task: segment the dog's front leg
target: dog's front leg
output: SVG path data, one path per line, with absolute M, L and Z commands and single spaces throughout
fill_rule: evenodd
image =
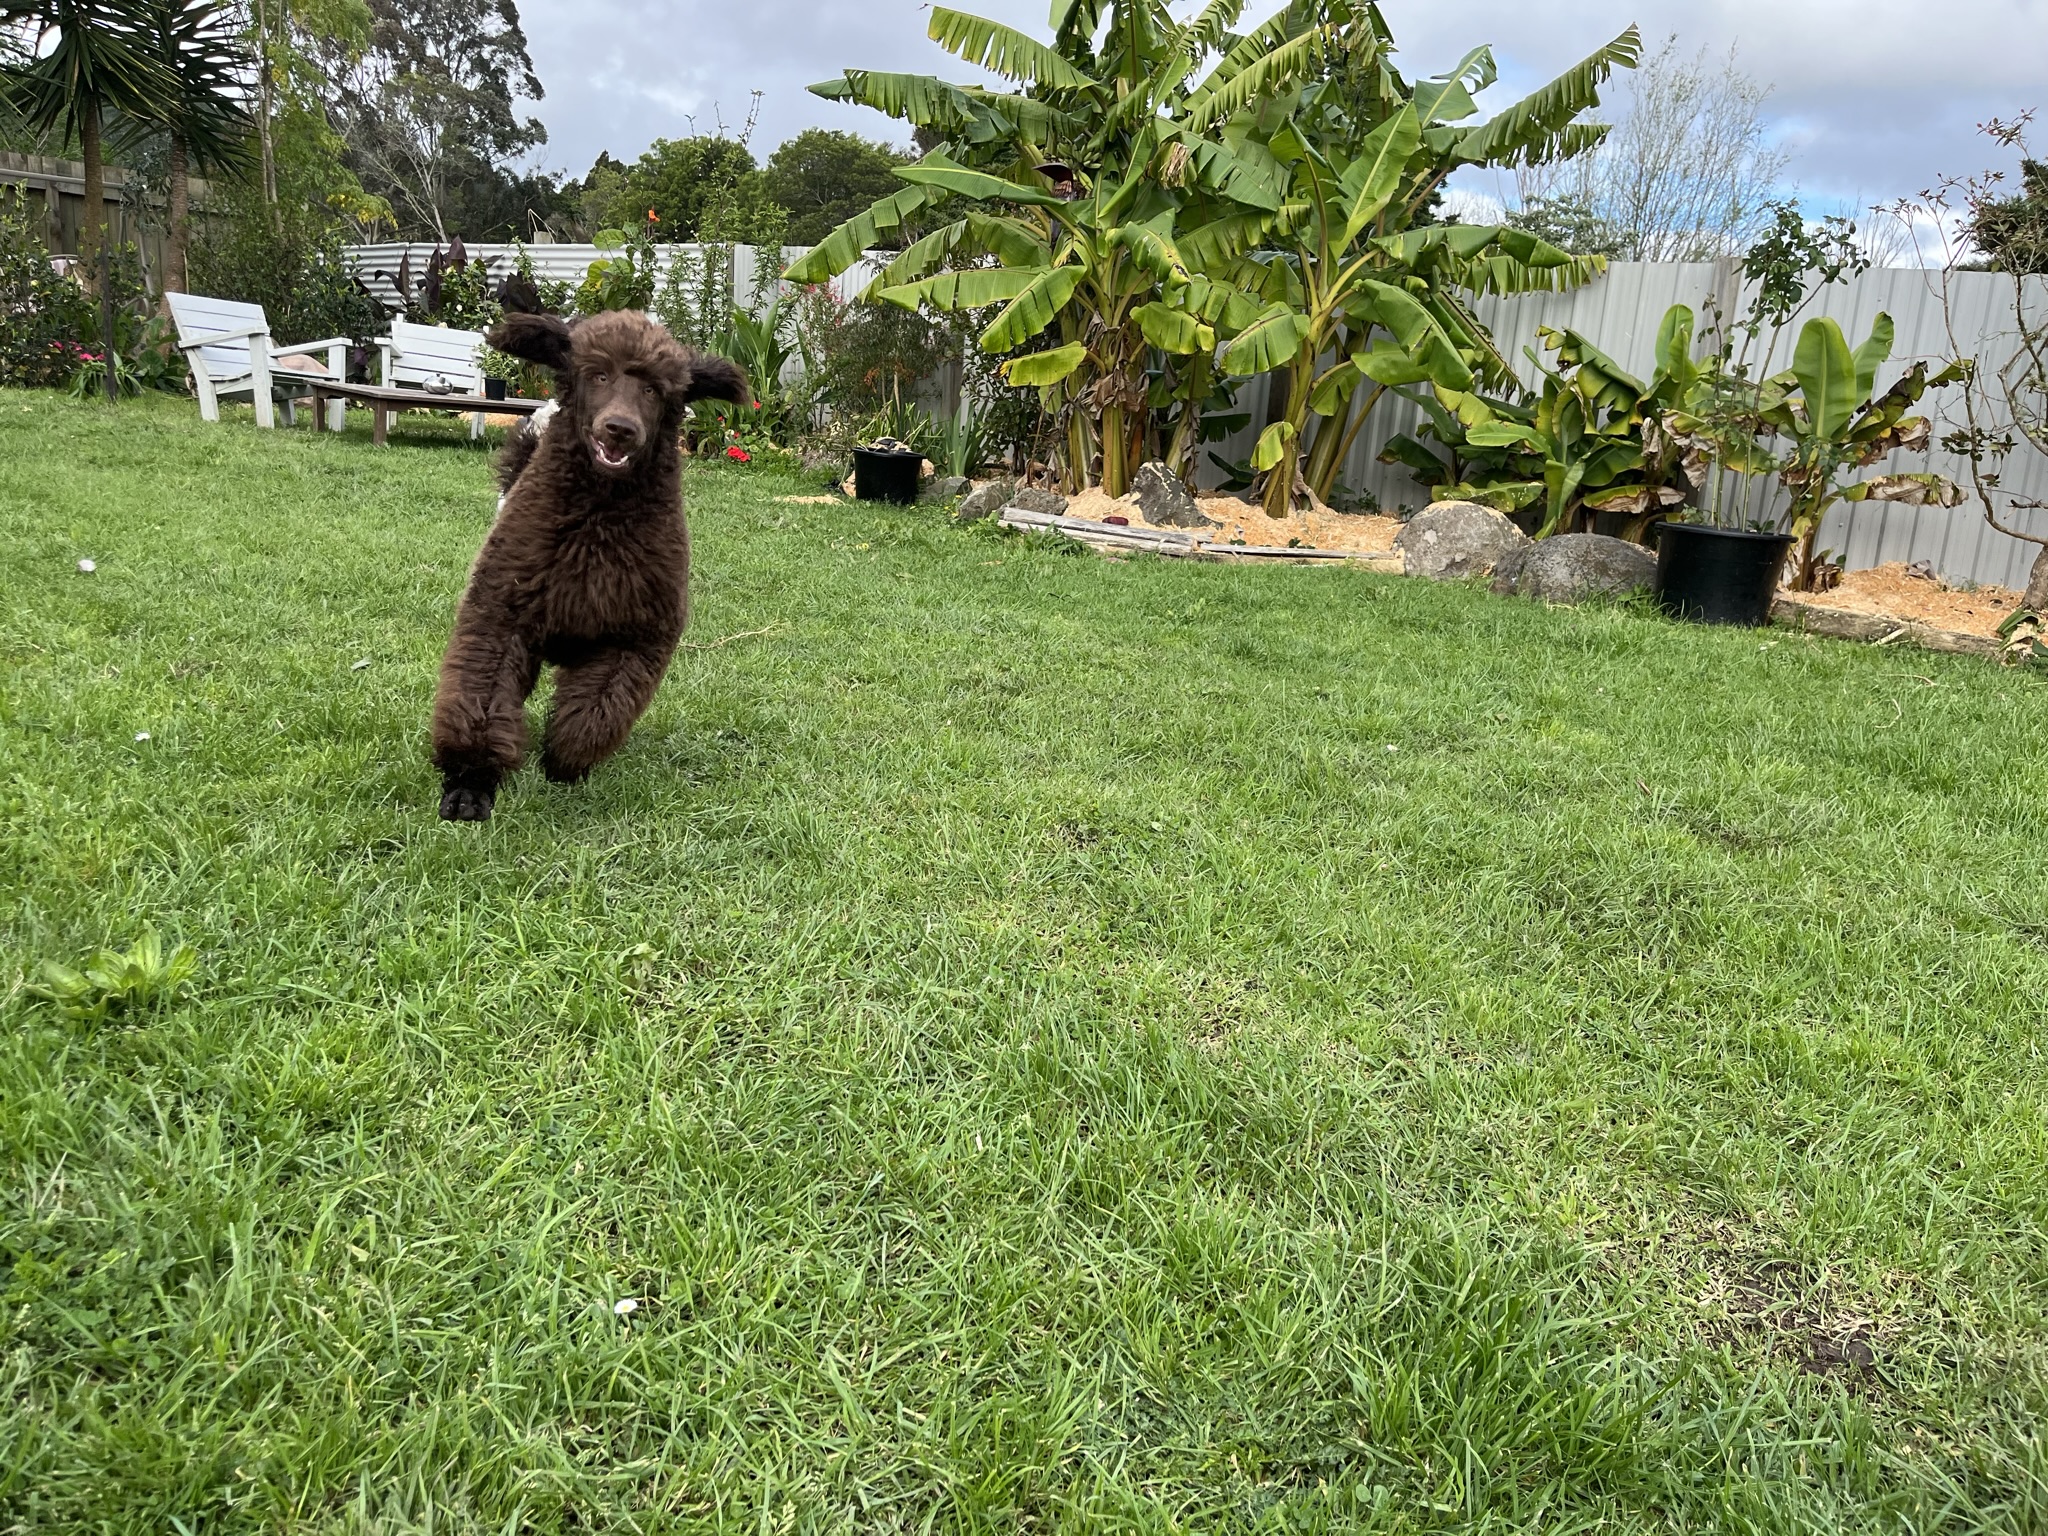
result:
M 520 766 L 527 742 L 523 703 L 537 681 L 541 657 L 512 626 L 492 623 L 465 601 L 442 665 L 433 716 L 433 758 L 443 777 L 440 817 L 456 821 L 483 821 L 491 817 L 497 785 Z
M 673 642 L 659 649 L 610 648 L 576 664 L 558 669 L 554 698 L 545 738 L 542 769 L 551 781 L 578 782 L 623 744 L 636 721 L 652 700 L 673 655 Z

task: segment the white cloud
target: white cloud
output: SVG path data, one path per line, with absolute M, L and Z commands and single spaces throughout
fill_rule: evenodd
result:
M 1974 131 L 1980 121 L 2048 103 L 2048 0 L 1647 0 L 1627 6 L 1604 0 L 1470 0 L 1460 6 L 1390 0 L 1383 6 L 1401 46 L 1400 66 L 1411 75 L 1437 73 L 1479 41 L 1494 43 L 1504 76 L 1492 97 L 1501 103 L 1547 79 L 1635 21 L 1652 46 L 1674 33 L 1683 47 L 1738 48 L 1745 69 L 1775 87 L 1771 105 L 1793 159 L 1787 178 L 1818 204 L 1862 206 L 1917 191 L 1945 174 L 1971 171 L 2007 160 Z M 539 110 L 551 133 L 548 163 L 579 175 L 602 149 L 628 159 L 658 137 L 744 121 L 753 89 L 764 91 L 756 148 L 762 152 L 808 125 L 834 126 L 901 140 L 902 129 L 876 114 L 808 96 L 803 87 L 850 66 L 972 76 L 925 37 L 928 9 L 914 0 L 758 0 L 751 4 L 715 4 L 705 0 L 528 0 L 520 7 L 547 98 Z M 1045 0 L 957 0 L 962 7 L 1044 34 Z

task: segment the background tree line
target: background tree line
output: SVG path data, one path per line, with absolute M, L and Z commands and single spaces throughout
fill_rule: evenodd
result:
M 579 179 L 534 167 L 548 133 L 531 108 L 545 96 L 512 0 L 40 0 L 0 6 L 0 147 L 72 158 L 86 165 L 86 217 L 78 242 L 89 284 L 105 235 L 106 168 L 119 165 L 142 194 L 137 214 L 162 232 L 163 268 L 148 275 L 156 290 L 195 287 L 264 303 L 282 334 L 368 330 L 364 297 L 339 262 L 343 243 L 376 239 L 587 239 L 603 228 L 652 226 L 657 239 L 813 240 L 887 188 L 912 154 L 844 132 L 806 131 L 757 162 L 747 129 L 659 141 L 630 163 L 604 155 Z M 203 176 L 209 196 L 195 215 L 190 183 Z

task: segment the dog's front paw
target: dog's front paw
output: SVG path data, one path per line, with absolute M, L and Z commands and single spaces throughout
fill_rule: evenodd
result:
M 588 764 L 570 762 L 551 754 L 543 755 L 542 766 L 544 776 L 553 783 L 568 785 L 580 784 L 589 777 L 592 767 Z
M 494 791 L 477 789 L 465 786 L 451 785 L 445 789 L 440 805 L 439 813 L 442 820 L 464 822 L 483 822 L 491 818 L 494 802 Z

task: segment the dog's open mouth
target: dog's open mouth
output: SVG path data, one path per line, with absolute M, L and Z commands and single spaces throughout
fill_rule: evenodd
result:
M 607 471 L 616 471 L 625 469 L 630 461 L 630 454 L 625 451 L 613 451 L 601 440 L 594 436 L 590 440 L 592 453 L 598 467 Z

